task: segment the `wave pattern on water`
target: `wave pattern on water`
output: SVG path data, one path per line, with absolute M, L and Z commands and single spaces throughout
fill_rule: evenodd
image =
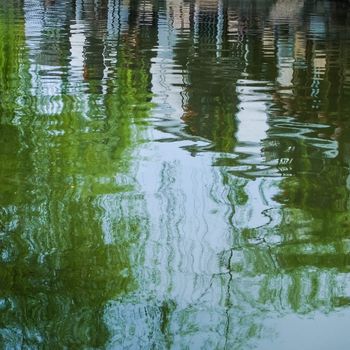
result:
M 325 344 L 330 348 L 348 348 L 346 332 L 339 325 L 348 323 L 350 299 L 349 272 L 349 163 L 349 4 L 341 1 L 281 0 L 200 0 L 138 0 L 10 1 L 0 4 L 0 220 L 0 348 L 8 349 L 60 347 L 89 349 L 120 348 L 267 349 L 308 348 L 309 344 Z M 290 329 L 304 329 L 297 338 Z M 331 333 L 330 322 L 338 327 Z

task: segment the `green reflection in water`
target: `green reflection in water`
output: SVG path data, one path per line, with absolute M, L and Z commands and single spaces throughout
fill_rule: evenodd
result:
M 272 320 L 281 325 L 288 316 L 308 317 L 318 325 L 320 317 L 349 311 L 349 219 L 348 58 L 347 7 L 337 2 L 287 1 L 98 1 L 25 1 L 0 5 L 0 151 L 1 213 L 0 310 L 1 346 L 7 348 L 65 347 L 70 348 L 213 348 L 241 349 L 258 346 L 264 339 L 274 346 Z
M 1 98 L 0 153 L 1 165 L 0 180 L 2 188 L 0 200 L 1 210 L 1 262 L 0 266 L 1 292 L 1 348 L 69 347 L 94 348 L 104 346 L 109 334 L 103 319 L 104 308 L 107 301 L 136 288 L 137 284 L 132 274 L 130 256 L 131 245 L 136 244 L 141 232 L 147 229 L 147 221 L 138 213 L 135 203 L 143 201 L 129 196 L 134 182 L 129 175 L 131 154 L 141 139 L 135 121 L 143 121 L 150 108 L 148 86 L 148 74 L 143 65 L 143 59 L 137 61 L 130 51 L 128 40 L 123 41 L 118 52 L 118 63 L 110 72 L 119 83 L 108 86 L 106 95 L 81 92 L 75 95 L 64 93 L 67 82 L 64 74 L 59 85 L 62 90 L 53 95 L 37 92 L 33 95 L 29 94 L 34 76 L 28 71 L 35 63 L 29 61 L 25 39 L 22 8 L 11 3 L 1 8 L 0 25 L 0 90 Z M 57 42 L 59 55 L 67 55 L 66 44 L 60 38 Z M 104 197 L 111 198 L 110 207 L 101 205 Z M 112 237 L 108 237 L 108 225 L 113 226 Z

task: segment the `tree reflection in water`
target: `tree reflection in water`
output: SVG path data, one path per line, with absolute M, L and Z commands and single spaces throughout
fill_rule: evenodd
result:
M 349 142 L 348 137 L 348 5 L 338 1 L 171 1 L 48 1 L 12 1 L 0 6 L 0 66 L 1 250 L 1 347 L 6 348 L 74 347 L 79 348 L 278 348 L 279 334 L 289 329 L 289 319 L 298 314 L 298 325 L 307 324 L 304 336 L 293 338 L 292 346 L 308 339 L 322 341 L 323 331 L 314 339 L 306 315 L 320 327 L 325 317 L 337 317 L 336 310 L 348 315 Z M 338 344 L 344 344 L 345 334 L 339 334 Z

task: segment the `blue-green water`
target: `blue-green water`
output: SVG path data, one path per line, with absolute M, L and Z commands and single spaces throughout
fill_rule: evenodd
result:
M 0 349 L 237 349 L 290 350 L 349 349 L 350 295 L 350 6 L 347 1 L 305 0 L 128 0 L 0 0 Z

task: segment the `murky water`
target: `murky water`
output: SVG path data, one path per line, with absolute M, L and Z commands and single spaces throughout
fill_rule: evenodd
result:
M 350 311 L 350 7 L 346 1 L 280 0 L 70 0 L 0 0 L 0 349 L 206 349 L 349 349 Z

